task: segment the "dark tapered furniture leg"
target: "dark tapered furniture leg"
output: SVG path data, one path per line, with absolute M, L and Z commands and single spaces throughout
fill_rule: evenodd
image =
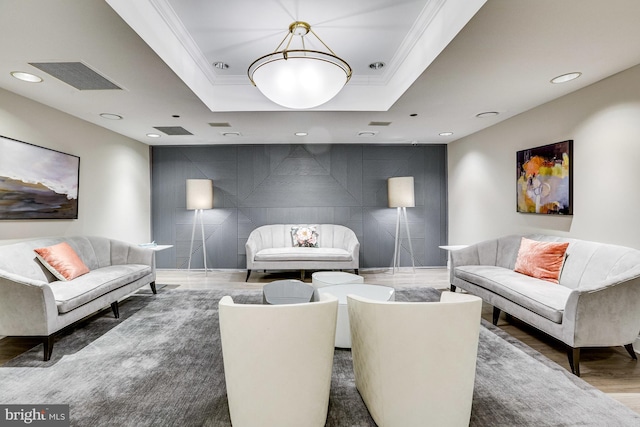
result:
M 501 311 L 499 308 L 495 307 L 493 309 L 493 316 L 492 321 L 493 325 L 497 325 Z
M 450 285 L 450 288 L 451 292 L 456 292 L 456 289 L 457 287 L 453 285 Z
M 359 269 L 355 268 L 357 269 L 354 269 L 355 274 L 358 275 L 359 273 Z
M 52 335 L 48 335 L 50 336 L 45 336 L 41 337 L 43 344 L 44 353 L 43 354 L 44 358 L 42 359 L 45 361 L 49 361 L 51 357 L 54 343 L 54 336 Z
M 119 318 L 119 311 L 118 302 L 116 301 L 111 304 L 111 308 L 114 314 L 115 318 Z
M 153 294 L 157 294 L 156 283 L 154 282 L 156 281 L 150 283 L 150 285 L 151 289 Z
M 251 271 L 249 268 L 247 271 L 247 275 L 245 281 L 246 282 L 247 282 L 250 276 L 251 272 Z
M 567 352 L 569 363 L 572 373 L 579 377 L 580 377 L 580 370 L 579 366 L 580 356 L 580 348 L 575 348 L 568 346 L 567 348 Z
M 633 345 L 632 343 L 631 343 L 624 346 L 627 351 L 633 360 L 637 360 L 637 356 L 634 350 Z

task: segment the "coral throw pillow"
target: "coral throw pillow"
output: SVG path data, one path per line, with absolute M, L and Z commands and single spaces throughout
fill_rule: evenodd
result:
M 291 229 L 292 238 L 294 247 L 311 247 L 318 248 L 318 233 L 315 226 L 296 226 Z
M 514 271 L 540 279 L 555 283 L 559 283 L 559 278 L 565 257 L 566 250 L 569 244 L 568 242 L 544 242 L 528 239 L 523 237 L 521 243 L 514 269 Z
M 68 243 L 63 242 L 58 244 L 48 247 L 34 249 L 38 258 L 49 271 L 57 278 L 62 281 L 69 281 L 90 271 L 73 249 Z

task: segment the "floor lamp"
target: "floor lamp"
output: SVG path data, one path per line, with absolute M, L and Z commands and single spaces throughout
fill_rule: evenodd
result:
M 397 207 L 397 214 L 395 236 L 395 245 L 393 263 L 393 272 L 395 275 L 395 270 L 400 268 L 400 262 L 399 239 L 401 216 L 403 216 L 405 224 L 407 237 L 408 240 L 413 270 L 415 274 L 414 258 L 409 229 L 406 207 L 415 207 L 414 184 L 414 177 L 393 177 L 388 179 L 388 203 L 390 208 Z
M 202 238 L 205 276 L 207 273 L 207 266 L 206 245 L 203 221 L 203 209 L 213 209 L 213 184 L 212 180 L 206 179 L 187 179 L 186 184 L 186 206 L 187 210 L 194 210 L 194 215 L 190 250 L 189 254 L 188 271 L 190 270 L 191 260 L 192 255 L 196 225 L 199 216 Z

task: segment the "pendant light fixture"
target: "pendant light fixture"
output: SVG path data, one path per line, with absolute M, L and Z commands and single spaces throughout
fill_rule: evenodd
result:
M 260 57 L 249 66 L 248 73 L 249 79 L 264 95 L 272 101 L 282 106 L 293 109 L 308 109 L 324 104 L 338 94 L 351 77 L 352 70 L 348 63 L 336 55 L 317 35 L 306 22 L 296 21 L 289 26 L 289 32 L 278 46 L 274 52 Z M 312 34 L 329 52 L 306 49 L 305 37 L 310 37 Z

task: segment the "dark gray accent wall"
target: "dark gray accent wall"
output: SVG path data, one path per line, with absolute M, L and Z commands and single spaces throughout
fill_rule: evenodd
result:
M 396 209 L 387 208 L 387 178 L 395 176 L 414 176 L 416 207 L 407 209 L 416 266 L 446 266 L 446 253 L 437 247 L 447 243 L 446 145 L 408 146 L 348 145 L 249 145 L 186 147 L 152 147 L 152 231 L 154 240 L 159 244 L 171 244 L 175 247 L 157 253 L 156 259 L 158 268 L 187 268 L 194 213 L 186 210 L 186 180 L 208 178 L 214 181 L 214 209 L 204 211 L 205 236 L 208 268 L 246 268 L 244 245 L 250 232 L 258 226 L 277 223 L 331 223 L 345 225 L 355 232 L 360 242 L 360 268 L 390 267 L 393 262 L 396 216 Z M 197 224 L 191 268 L 203 268 L 203 259 L 201 232 Z M 410 267 L 409 244 L 403 238 L 401 250 L 401 265 Z M 400 236 L 405 236 L 403 225 Z

